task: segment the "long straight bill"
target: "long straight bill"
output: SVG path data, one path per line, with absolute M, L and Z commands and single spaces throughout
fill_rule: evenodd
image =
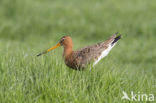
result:
M 45 54 L 58 47 L 62 45 L 59 43 L 58 44 L 47 50 L 37 55 L 38 56 L 42 56 L 40 55 Z

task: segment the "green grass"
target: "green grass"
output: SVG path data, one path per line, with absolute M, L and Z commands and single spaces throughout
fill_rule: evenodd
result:
M 0 0 L 0 54 L 1 52 L 0 61 L 0 103 L 128 103 L 131 101 L 125 100 L 121 100 L 122 95 L 122 91 L 126 91 L 129 95 L 131 91 L 156 95 L 156 49 L 155 45 L 156 41 L 156 12 L 155 14 L 156 6 L 156 1 L 152 0 L 149 1 L 145 0 L 117 0 L 119 1 L 111 0 L 65 0 Z M 82 47 L 96 43 L 100 41 L 103 41 L 117 31 L 123 34 L 123 38 L 112 50 L 108 56 L 101 61 L 90 71 L 88 67 L 83 71 L 77 71 L 69 69 L 64 63 L 62 56 L 63 48 L 59 48 L 46 55 L 39 57 L 35 57 L 38 53 L 56 44 L 63 35 L 70 35 L 73 40 L 75 50 Z

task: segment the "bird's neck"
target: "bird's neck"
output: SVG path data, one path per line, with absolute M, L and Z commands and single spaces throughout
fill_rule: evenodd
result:
M 73 50 L 72 49 L 72 45 L 67 45 L 69 46 L 64 46 L 64 51 L 63 55 L 66 59 L 67 58 L 72 54 Z

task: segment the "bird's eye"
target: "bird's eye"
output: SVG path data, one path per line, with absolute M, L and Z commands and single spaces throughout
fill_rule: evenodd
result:
M 62 40 L 59 42 L 63 43 L 64 41 L 64 39 L 60 39 Z
M 60 41 L 64 42 L 64 39 L 63 39 Z
M 61 40 L 64 41 L 66 39 L 64 38 Z

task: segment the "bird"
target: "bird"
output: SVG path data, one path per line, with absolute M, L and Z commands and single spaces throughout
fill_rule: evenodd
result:
M 61 46 L 63 46 L 64 50 L 63 53 L 63 57 L 66 65 L 70 68 L 76 70 L 83 70 L 88 67 L 86 66 L 90 64 L 94 67 L 102 58 L 103 58 L 108 55 L 111 50 L 121 38 L 121 33 L 118 37 L 118 32 L 116 33 L 106 40 L 102 42 L 97 43 L 93 45 L 87 46 L 83 48 L 79 49 L 76 51 L 73 50 L 73 46 L 72 39 L 70 36 L 63 36 L 57 44 L 49 49 L 45 51 L 38 54 L 37 56 L 40 56 L 49 52 Z

